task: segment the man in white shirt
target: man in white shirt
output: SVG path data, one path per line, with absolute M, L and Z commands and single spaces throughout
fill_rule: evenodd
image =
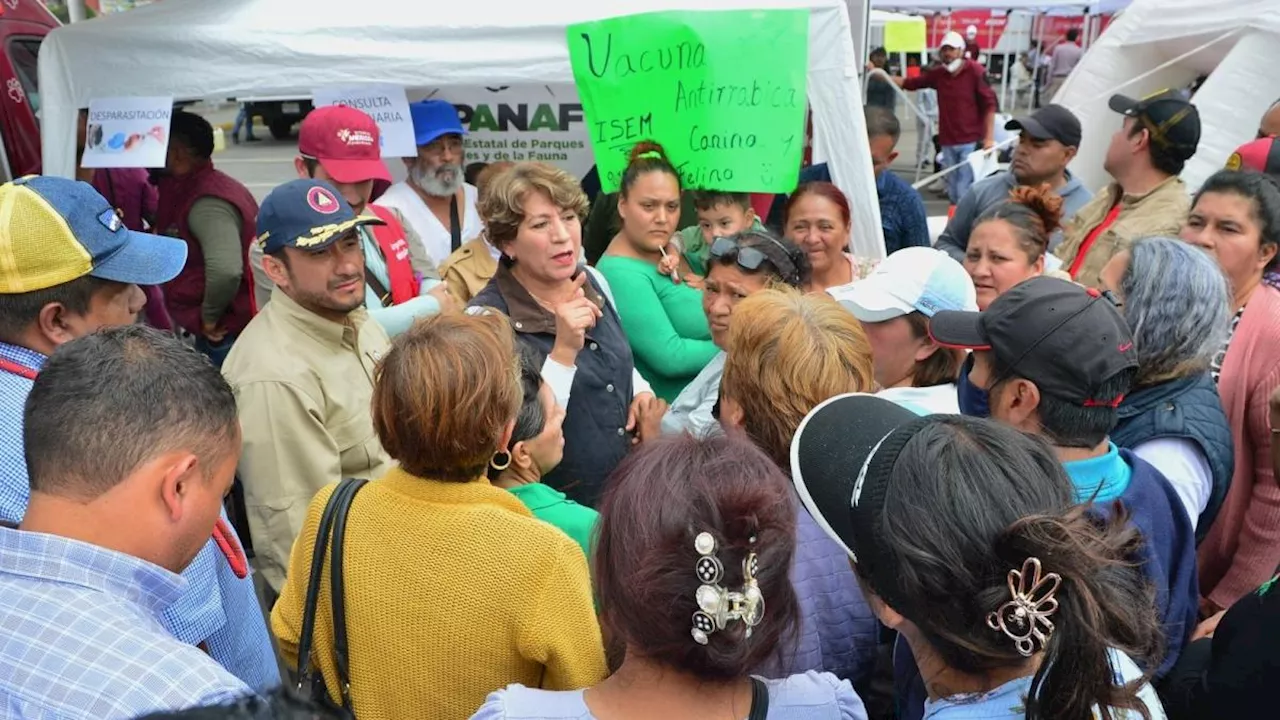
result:
M 476 207 L 477 189 L 464 181 L 465 155 L 462 136 L 466 134 L 454 106 L 442 100 L 424 100 L 410 105 L 412 119 L 418 152 L 416 158 L 404 158 L 408 174 L 407 180 L 392 186 L 379 200 L 379 204 L 397 210 L 420 239 L 427 253 L 436 265 L 440 265 L 465 242 L 479 235 L 483 227 Z

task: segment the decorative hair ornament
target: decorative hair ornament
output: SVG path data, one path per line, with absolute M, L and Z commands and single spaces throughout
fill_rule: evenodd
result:
M 699 610 L 693 614 L 691 634 L 695 641 L 702 645 L 708 644 L 710 634 L 725 628 L 730 621 L 742 621 L 747 627 L 745 635 L 750 638 L 753 628 L 760 623 L 764 615 L 765 605 L 756 579 L 759 571 L 758 557 L 755 552 L 749 552 L 743 560 L 743 586 L 737 590 L 729 590 L 721 585 L 724 575 L 724 567 L 715 553 L 717 548 L 715 538 L 709 532 L 701 532 L 695 538 L 695 548 L 699 554 L 695 569 L 700 585 L 696 592 L 696 599 Z M 756 539 L 753 535 L 749 541 L 753 546 Z
M 662 159 L 663 155 L 658 151 L 654 150 L 650 150 L 636 155 L 637 159 Z
M 1012 640 L 1021 656 L 1029 657 L 1046 646 L 1054 630 L 1054 626 L 1049 617 L 1057 611 L 1058 605 L 1055 595 L 1061 584 L 1061 577 L 1055 573 L 1042 574 L 1041 564 L 1038 558 L 1030 557 L 1025 560 L 1021 570 L 1009 570 L 1007 581 L 1012 599 L 987 616 L 987 623 L 990 628 L 1004 632 Z

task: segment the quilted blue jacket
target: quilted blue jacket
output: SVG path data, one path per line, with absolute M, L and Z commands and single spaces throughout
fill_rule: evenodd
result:
M 795 645 L 781 650 L 778 658 L 759 670 L 759 674 L 773 679 L 813 670 L 829 672 L 856 684 L 871 674 L 875 658 L 879 624 L 863 596 L 844 550 L 826 535 L 802 506 L 797 502 L 797 546 L 790 575 L 798 600 L 801 620 Z
M 1160 438 L 1182 438 L 1196 443 L 1206 457 L 1213 475 L 1213 488 L 1207 503 L 1197 522 L 1195 535 L 1197 544 L 1206 536 L 1219 511 L 1229 489 L 1234 472 L 1235 458 L 1231 429 L 1222 407 L 1216 385 L 1208 372 L 1134 390 L 1125 398 L 1118 411 L 1118 424 L 1109 437 L 1117 446 L 1132 449 L 1149 440 Z

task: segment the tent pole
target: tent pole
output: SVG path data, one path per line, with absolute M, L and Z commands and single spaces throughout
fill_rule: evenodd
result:
M 75 23 L 84 21 L 86 18 L 86 13 L 85 0 L 67 0 L 66 5 L 70 22 Z
M 1108 98 L 1135 83 L 1139 82 L 1164 69 L 1175 65 L 1185 59 L 1195 55 L 1208 48 L 1228 38 L 1238 34 L 1245 28 L 1235 28 L 1225 32 L 1219 36 L 1191 50 L 1164 62 L 1153 68 L 1129 79 L 1105 92 L 1098 95 L 1096 99 Z

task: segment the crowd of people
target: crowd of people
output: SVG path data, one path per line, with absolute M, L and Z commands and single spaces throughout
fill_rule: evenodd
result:
M 439 99 L 411 105 L 418 152 L 393 186 L 374 119 L 350 107 L 317 108 L 301 124 L 293 179 L 258 203 L 212 163 L 213 130 L 203 118 L 176 110 L 166 168 L 152 173 L 85 171 L 79 180 L 29 176 L 0 187 L 0 708 L 12 718 L 659 718 L 1129 718 L 1190 720 L 1263 715 L 1278 676 L 1280 533 L 1280 146 L 1280 105 L 1263 117 L 1259 134 L 1191 195 L 1179 175 L 1200 144 L 1199 112 L 1178 93 L 1110 98 L 1117 128 L 1105 152 L 1110 184 L 1093 195 L 1068 170 L 1083 140 L 1078 118 L 1052 103 L 1007 125 L 1020 134 L 1009 170 L 973 184 L 954 178 L 955 216 L 931 248 L 919 196 L 889 171 L 900 131 L 891 110 L 866 110 L 889 255 L 876 263 L 849 253 L 850 203 L 821 165 L 805 168 L 796 190 L 763 207 L 741 192 L 687 187 L 661 144 L 636 143 L 617 192 L 590 199 L 581 179 L 538 161 L 468 168 L 457 110 Z M 943 125 L 947 153 L 990 143 L 994 108 L 963 40 L 951 39 L 939 67 L 902 85 L 978 97 L 968 116 Z

